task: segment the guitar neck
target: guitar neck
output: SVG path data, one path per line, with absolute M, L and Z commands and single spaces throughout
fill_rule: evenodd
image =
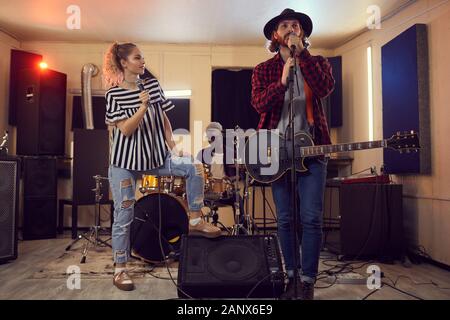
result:
M 311 157 L 324 155 L 334 153 L 339 153 L 353 151 L 372 149 L 379 148 L 383 148 L 387 146 L 387 140 L 379 140 L 377 141 L 360 142 L 352 143 L 348 143 L 332 145 L 323 145 L 315 146 L 301 147 L 301 157 Z

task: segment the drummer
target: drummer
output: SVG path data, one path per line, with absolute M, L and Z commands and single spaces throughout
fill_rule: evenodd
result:
M 234 181 L 236 173 L 233 163 L 226 163 L 226 159 L 230 158 L 233 159 L 234 151 L 234 145 L 229 146 L 225 142 L 223 126 L 218 122 L 211 122 L 205 129 L 206 136 L 208 140 L 209 145 L 200 151 L 197 156 L 197 160 L 203 163 L 210 171 L 210 178 L 221 180 L 225 178 Z M 235 195 L 234 191 L 231 197 L 221 199 L 217 201 L 220 204 L 233 206 L 233 210 L 235 214 Z M 243 200 L 239 194 L 239 199 L 241 211 L 241 217 L 244 217 L 243 212 Z
M 231 172 L 229 172 L 229 167 L 225 165 L 226 154 L 227 150 L 224 150 L 223 135 L 223 130 L 222 125 L 218 122 L 211 122 L 207 127 L 205 131 L 208 140 L 209 146 L 208 146 L 200 151 L 197 156 L 197 159 L 207 166 L 210 170 L 211 177 L 214 179 L 222 179 L 226 176 L 230 176 Z M 232 149 L 228 150 L 231 151 Z

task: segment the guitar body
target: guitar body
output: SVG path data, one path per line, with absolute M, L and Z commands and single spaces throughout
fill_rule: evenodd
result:
M 270 130 L 261 130 L 248 138 L 245 145 L 245 163 L 246 169 L 251 177 L 255 180 L 262 183 L 271 183 L 281 178 L 285 173 L 291 169 L 292 150 L 291 141 L 282 137 L 278 134 Z M 304 163 L 304 158 L 302 158 L 300 152 L 302 147 L 307 147 L 315 145 L 312 139 L 306 132 L 301 132 L 294 135 L 295 149 L 295 154 L 294 158 L 295 164 L 295 170 L 298 172 L 305 172 L 308 170 Z

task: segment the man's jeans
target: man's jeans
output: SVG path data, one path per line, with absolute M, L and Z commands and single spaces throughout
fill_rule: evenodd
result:
M 113 255 L 115 263 L 124 263 L 128 261 L 130 254 L 130 227 L 134 217 L 134 212 L 136 181 L 144 174 L 159 176 L 180 176 L 186 178 L 186 189 L 189 211 L 199 211 L 203 206 L 204 185 L 203 176 L 203 166 L 199 164 L 194 165 L 190 158 L 181 158 L 168 155 L 163 166 L 149 171 L 136 171 L 128 170 L 113 166 L 109 166 L 109 180 L 114 202 L 114 222 L 112 228 L 112 245 Z
M 314 282 L 318 271 L 318 264 L 321 246 L 322 238 L 323 204 L 324 195 L 327 171 L 327 160 L 320 160 L 313 159 L 304 161 L 309 170 L 306 174 L 297 173 L 297 186 L 300 205 L 297 220 L 302 227 L 301 247 L 301 251 L 298 268 L 301 268 L 301 273 L 302 281 Z M 292 217 L 291 213 L 292 209 L 290 177 L 290 170 L 280 179 L 272 184 L 273 198 L 276 206 L 278 221 L 278 234 L 287 272 L 291 277 L 294 270 L 294 233 Z

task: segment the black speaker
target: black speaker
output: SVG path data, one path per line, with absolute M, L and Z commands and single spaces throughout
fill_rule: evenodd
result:
M 16 95 L 17 117 L 17 154 L 22 155 L 64 155 L 66 104 L 66 75 L 52 70 L 35 68 L 21 70 L 18 74 Z
M 57 210 L 57 169 L 56 158 L 52 157 L 24 157 L 23 160 L 23 189 L 24 195 L 23 218 L 23 239 L 28 240 L 56 238 Z
M 95 188 L 95 181 L 93 176 L 100 175 L 104 177 L 108 177 L 109 155 L 109 139 L 108 130 L 98 130 L 74 129 L 74 149 L 73 172 L 73 201 L 78 205 L 90 205 L 95 204 L 95 193 L 91 190 Z M 103 202 L 109 199 L 109 183 L 102 181 L 101 193 Z
M 402 205 L 402 185 L 394 184 L 342 184 L 337 188 L 338 194 L 331 206 L 330 211 L 337 212 L 334 218 L 337 223 L 337 228 L 333 231 L 326 233 L 325 246 L 331 251 L 344 256 L 361 258 L 368 257 L 383 260 L 390 260 L 400 257 L 404 252 L 403 220 Z M 328 215 L 325 209 L 324 216 Z
M 284 280 L 279 247 L 276 236 L 253 235 L 255 236 L 246 236 L 220 237 L 213 240 L 198 236 L 183 236 L 178 275 L 178 296 L 184 298 L 188 296 L 195 298 L 278 298 L 283 291 Z
M 16 100 L 17 92 L 18 78 L 19 74 L 22 69 L 39 68 L 39 64 L 42 60 L 42 55 L 37 54 L 19 50 L 12 49 L 10 57 L 10 74 L 9 97 L 9 123 L 12 127 L 17 125 L 17 98 Z
M 0 263 L 3 263 L 9 260 L 17 258 L 17 232 L 18 210 L 19 188 L 19 176 L 20 168 L 18 159 L 10 157 L 2 157 L 0 160 L 0 239 Z

